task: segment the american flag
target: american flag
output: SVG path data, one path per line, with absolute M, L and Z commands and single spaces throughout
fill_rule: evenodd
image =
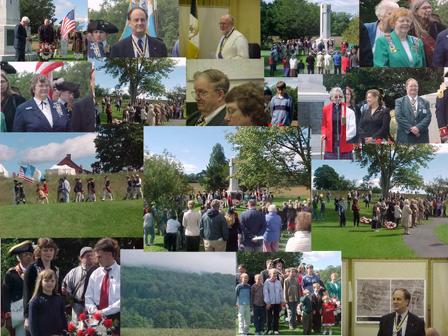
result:
M 20 166 L 19 172 L 18 174 L 18 178 L 23 179 L 25 182 L 32 183 L 34 182 L 34 177 L 35 167 L 31 165 L 27 165 L 29 166 Z
M 76 25 L 74 13 L 75 13 L 73 8 L 66 16 L 65 16 L 62 22 L 61 29 L 61 39 L 66 39 L 68 35 L 71 31 L 75 30 Z

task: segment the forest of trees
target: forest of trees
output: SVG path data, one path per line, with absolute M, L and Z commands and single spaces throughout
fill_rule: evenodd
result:
M 121 271 L 122 281 L 122 315 L 123 327 L 132 328 L 150 327 L 155 328 L 228 329 L 233 327 L 235 319 L 234 276 L 217 273 L 190 273 L 167 269 L 129 266 L 124 266 Z

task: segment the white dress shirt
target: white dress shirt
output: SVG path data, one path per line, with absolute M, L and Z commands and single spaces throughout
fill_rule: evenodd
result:
M 188 236 L 199 236 L 200 234 L 199 225 L 200 227 L 201 214 L 199 211 L 189 210 L 188 211 L 184 213 L 182 224 L 185 229 L 185 235 Z
M 205 124 L 207 125 L 215 116 L 219 114 L 220 111 L 224 108 L 225 108 L 226 105 L 224 104 L 220 106 L 216 109 L 210 114 L 206 117 L 205 118 Z
M 141 57 L 137 50 L 138 42 L 139 38 L 133 35 L 131 35 L 132 37 L 133 43 L 134 41 L 133 46 L 134 54 L 136 58 Z M 146 35 L 142 38 L 141 39 L 143 40 L 143 44 L 144 48 L 146 45 L 145 52 L 145 57 L 149 57 L 149 42 L 147 37 Z
M 235 29 L 233 29 L 229 34 L 222 36 L 218 44 L 216 51 L 216 58 L 220 60 L 219 53 L 221 49 L 221 55 L 223 59 L 243 59 L 241 58 L 248 59 L 249 57 L 249 48 L 248 41 L 244 35 Z
M 52 116 L 50 104 L 48 98 L 41 100 L 35 97 L 33 98 L 36 103 L 38 107 L 44 115 L 49 123 L 52 128 L 53 126 L 53 118 Z M 42 106 L 41 102 L 44 102 L 44 105 Z
M 406 335 L 406 331 L 408 319 L 407 317 L 408 315 L 408 310 L 405 311 L 405 312 L 401 314 L 402 318 L 406 318 L 403 323 L 402 326 L 401 330 L 402 332 L 402 336 L 404 336 Z M 395 316 L 394 324 L 395 324 L 398 318 L 398 313 L 396 313 Z M 394 333 L 393 332 L 393 336 L 395 336 L 398 334 Z
M 115 262 L 110 266 L 109 277 L 109 296 L 108 300 L 109 306 L 103 309 L 102 312 L 104 315 L 109 316 L 120 312 L 120 266 Z M 103 267 L 99 267 L 90 276 L 85 296 L 85 307 L 89 314 L 95 313 L 100 302 L 101 285 L 106 272 Z

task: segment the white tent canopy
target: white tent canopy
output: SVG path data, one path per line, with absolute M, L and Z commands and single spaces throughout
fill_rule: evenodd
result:
M 76 175 L 76 171 L 75 169 L 70 167 L 67 165 L 53 165 L 53 166 L 46 170 L 46 174 L 52 175 L 56 175 L 60 176 L 65 175 Z
M 9 174 L 5 167 L 0 163 L 0 176 L 9 177 Z

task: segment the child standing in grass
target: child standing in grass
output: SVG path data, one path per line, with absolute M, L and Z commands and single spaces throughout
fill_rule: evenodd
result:
M 335 325 L 335 317 L 334 312 L 336 308 L 336 304 L 330 300 L 328 296 L 326 294 L 322 299 L 323 302 L 322 307 L 322 325 L 324 329 L 324 335 L 332 335 L 332 331 L 331 327 Z
M 255 335 L 261 335 L 264 329 L 265 319 L 266 314 L 263 290 L 263 278 L 261 274 L 255 274 L 255 284 L 252 285 L 251 290 L 251 301 L 253 308 L 253 317 L 255 328 Z
M 238 309 L 239 334 L 243 335 L 247 335 L 249 331 L 250 319 L 251 290 L 249 283 L 248 285 L 249 277 L 247 273 L 241 273 L 240 278 L 241 282 L 237 285 L 235 289 L 236 295 L 236 305 Z

